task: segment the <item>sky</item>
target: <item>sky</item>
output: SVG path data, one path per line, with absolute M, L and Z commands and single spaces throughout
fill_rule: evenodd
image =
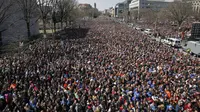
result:
M 126 0 L 78 0 L 79 3 L 88 3 L 92 5 L 94 8 L 94 3 L 96 3 L 97 7 L 100 11 L 104 11 L 102 10 L 107 9 L 116 5 L 117 3 L 125 1 Z M 172 0 L 164 0 L 167 1 L 174 1 Z
M 92 5 L 94 8 L 94 4 L 95 2 L 97 7 L 100 11 L 104 11 L 102 10 L 107 9 L 114 6 L 116 4 L 120 2 L 123 2 L 125 0 L 78 0 L 79 3 L 88 3 Z

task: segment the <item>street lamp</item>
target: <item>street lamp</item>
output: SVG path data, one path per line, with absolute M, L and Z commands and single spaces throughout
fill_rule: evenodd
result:
M 18 35 L 19 41 L 18 53 L 19 57 L 19 62 L 22 62 L 20 60 L 21 54 L 21 50 L 24 44 L 22 40 L 21 39 L 22 35 L 18 34 L 20 35 Z
M 46 49 L 46 38 L 47 38 L 46 34 L 43 34 L 43 36 L 45 43 L 45 51 Z
M 46 33 L 45 35 L 44 33 L 43 38 L 46 39 L 47 35 L 46 37 Z
M 140 20 L 140 0 L 138 2 L 138 20 Z

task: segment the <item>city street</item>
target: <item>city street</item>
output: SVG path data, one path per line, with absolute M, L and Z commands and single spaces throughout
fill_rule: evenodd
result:
M 200 108 L 200 57 L 200 17 L 200 0 L 94 0 L 0 0 L 0 112 L 199 112 Z
M 168 109 L 168 106 L 175 108 L 179 105 L 169 101 L 176 98 L 178 102 L 182 102 L 184 105 L 193 104 L 188 109 L 198 110 L 197 104 L 197 100 L 199 93 L 198 89 L 199 87 L 198 83 L 200 70 L 200 61 L 196 58 L 189 55 L 185 55 L 181 52 L 175 49 L 153 40 L 147 36 L 122 24 L 116 23 L 104 17 L 99 17 L 98 19 L 90 20 L 85 23 L 85 29 L 66 29 L 62 31 L 62 40 L 49 39 L 36 42 L 27 48 L 23 48 L 20 52 L 0 58 L 1 78 L 3 86 L 1 90 L 1 98 L 5 95 L 9 96 L 1 101 L 0 107 L 6 111 L 17 110 L 35 110 L 80 112 L 95 111 L 110 112 L 123 111 L 158 110 L 163 111 Z M 192 91 L 188 88 L 192 85 Z M 177 98 L 178 95 L 183 98 Z M 184 101 L 183 99 L 190 101 L 188 102 Z M 163 104 L 168 103 L 166 106 Z M 190 94 L 185 94 L 185 92 Z

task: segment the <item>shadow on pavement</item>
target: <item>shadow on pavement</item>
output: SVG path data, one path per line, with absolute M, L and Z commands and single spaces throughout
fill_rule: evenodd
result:
M 65 29 L 61 31 L 57 32 L 55 38 L 58 39 L 76 39 L 85 38 L 89 30 L 89 28 L 69 28 Z

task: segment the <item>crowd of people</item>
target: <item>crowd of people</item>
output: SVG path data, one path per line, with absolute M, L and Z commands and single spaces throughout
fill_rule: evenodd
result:
M 147 22 L 143 22 L 143 21 L 137 24 L 143 28 L 145 28 L 156 29 L 155 33 L 159 33 L 159 35 L 166 38 L 170 37 L 177 38 L 187 39 L 191 34 L 191 32 L 192 24 L 187 23 L 183 23 L 181 26 L 181 27 L 178 28 L 178 25 L 168 21 L 162 22 L 155 22 L 152 24 Z M 184 37 L 182 37 L 182 33 L 184 33 Z M 193 21 L 190 21 L 190 23 L 193 23 Z
M 27 48 L 15 54 L 3 56 L 0 59 L 0 111 L 5 112 L 199 112 L 200 108 L 200 62 L 197 58 L 184 54 L 178 50 L 170 47 L 151 39 L 147 36 L 137 31 L 120 24 L 114 22 L 105 18 L 99 18 L 86 23 L 86 26 L 90 29 L 84 37 L 78 36 L 71 34 L 75 38 L 66 38 L 61 40 L 49 39 L 38 41 L 31 45 Z

